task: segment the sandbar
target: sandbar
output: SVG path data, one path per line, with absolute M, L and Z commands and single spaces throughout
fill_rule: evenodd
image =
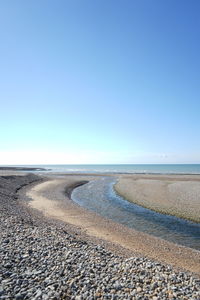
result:
M 124 175 L 119 177 L 118 182 L 115 186 L 115 191 L 127 200 L 134 203 L 161 213 L 172 215 L 185 219 L 200 223 L 200 175 L 138 175 Z

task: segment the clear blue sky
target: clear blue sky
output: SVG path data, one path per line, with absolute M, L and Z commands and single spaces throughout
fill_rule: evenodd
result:
M 75 1 L 59 0 L 1 0 L 0 6 L 0 164 L 63 163 L 200 163 L 200 1 L 170 0 L 166 1 L 154 0 L 130 0 L 124 1 L 112 0 L 79 0 Z

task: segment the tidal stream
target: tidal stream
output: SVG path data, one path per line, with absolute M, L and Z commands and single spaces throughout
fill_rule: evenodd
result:
M 108 177 L 103 177 L 103 178 L 91 181 L 88 183 L 74 189 L 71 196 L 74 202 L 87 209 L 95 212 L 104 217 L 111 219 L 116 222 L 128 227 L 169 241 L 175 243 L 188 247 L 200 250 L 200 224 L 185 220 L 172 216 L 161 214 L 129 202 L 115 193 L 113 186 L 116 182 L 116 178 Z

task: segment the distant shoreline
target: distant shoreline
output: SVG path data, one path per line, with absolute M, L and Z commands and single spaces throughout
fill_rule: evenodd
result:
M 32 167 L 9 167 L 5 166 L 5 167 L 0 166 L 0 170 L 3 171 L 49 171 L 49 169 L 42 168 Z

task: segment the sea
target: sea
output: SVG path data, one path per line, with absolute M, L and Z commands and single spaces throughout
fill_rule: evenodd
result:
M 200 174 L 200 164 L 67 164 L 57 165 L 16 165 L 12 167 L 24 167 L 45 168 L 48 172 L 65 173 L 118 173 L 141 174 Z

